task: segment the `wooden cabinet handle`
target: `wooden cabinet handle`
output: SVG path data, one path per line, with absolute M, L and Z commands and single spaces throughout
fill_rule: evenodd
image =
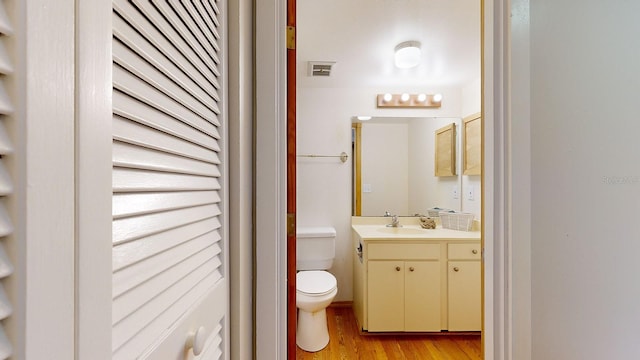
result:
M 414 267 L 410 267 L 409 270 L 412 272 L 415 270 Z
M 398 266 L 396 266 L 395 269 L 396 271 L 400 271 L 402 269 Z
M 455 267 L 452 269 L 456 272 L 458 272 L 460 270 L 459 267 Z
M 478 250 L 477 249 L 473 249 L 472 252 L 473 254 L 477 254 L 478 252 Z

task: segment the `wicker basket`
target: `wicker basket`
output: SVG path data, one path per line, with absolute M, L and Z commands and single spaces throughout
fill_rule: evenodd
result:
M 471 231 L 473 224 L 474 214 L 470 213 L 458 213 L 444 212 L 440 212 L 439 214 L 441 222 L 443 228 L 448 229 L 466 231 Z
M 435 207 L 427 210 L 429 218 L 430 217 L 439 217 L 440 212 L 448 212 L 451 210 L 442 208 Z

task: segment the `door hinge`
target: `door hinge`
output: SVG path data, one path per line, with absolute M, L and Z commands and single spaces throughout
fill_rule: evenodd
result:
M 287 30 L 286 37 L 287 37 L 286 42 L 287 49 L 294 49 L 296 48 L 296 44 L 295 27 L 291 26 L 287 26 Z
M 296 214 L 294 213 L 287 213 L 287 237 L 296 236 Z

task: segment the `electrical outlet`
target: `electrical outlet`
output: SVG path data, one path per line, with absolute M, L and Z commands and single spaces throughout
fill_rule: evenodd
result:
M 475 197 L 475 187 L 473 186 L 469 186 L 466 191 L 467 191 L 467 199 L 471 201 L 473 201 Z
M 370 184 L 362 184 L 362 192 L 365 193 L 371 193 L 372 191 L 372 185 Z
M 458 199 L 459 197 L 459 191 L 457 186 L 453 186 L 452 189 L 452 195 L 453 199 Z

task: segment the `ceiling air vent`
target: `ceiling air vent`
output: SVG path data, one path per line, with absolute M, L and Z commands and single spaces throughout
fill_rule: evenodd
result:
M 309 61 L 308 64 L 308 70 L 309 76 L 318 77 L 316 76 L 329 77 L 331 74 L 332 68 L 336 62 L 329 62 Z

